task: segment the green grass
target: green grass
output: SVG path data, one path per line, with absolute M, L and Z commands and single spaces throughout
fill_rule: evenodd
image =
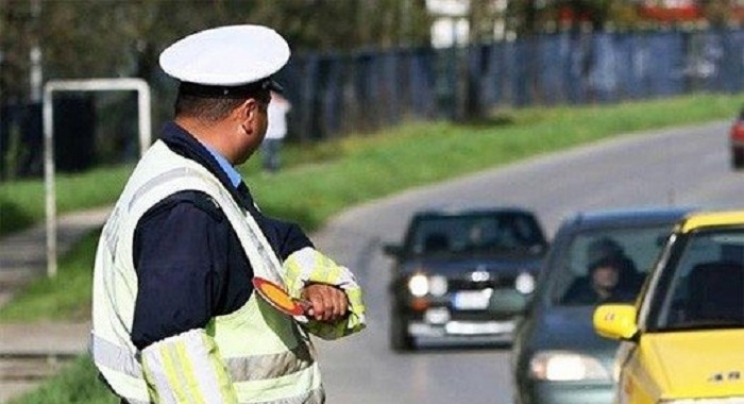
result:
M 467 125 L 457 125 L 443 122 L 412 124 L 375 136 L 355 136 L 325 146 L 335 152 L 335 157 L 313 165 L 304 165 L 280 172 L 275 178 L 258 177 L 249 179 L 254 191 L 264 210 L 281 216 L 298 218 L 308 229 L 314 229 L 341 209 L 401 190 L 516 161 L 521 159 L 615 136 L 655 128 L 732 118 L 744 101 L 742 96 L 722 96 L 701 95 L 662 101 L 576 108 L 531 109 L 499 112 L 490 121 Z
M 299 222 L 308 230 L 316 229 L 341 209 L 402 190 L 513 162 L 521 159 L 623 134 L 654 128 L 684 125 L 722 119 L 731 119 L 744 103 L 744 94 L 730 96 L 708 95 L 626 104 L 572 108 L 529 109 L 497 112 L 490 121 L 463 125 L 442 122 L 409 124 L 381 133 L 363 134 L 315 145 L 289 145 L 283 151 L 285 169 L 272 176 L 259 175 L 260 160 L 250 161 L 242 169 L 264 211 Z M 53 280 L 44 279 L 32 284 L 13 301 L 0 309 L 0 321 L 34 321 L 44 319 L 78 319 L 89 311 L 92 265 L 94 257 L 95 235 L 91 235 L 60 262 L 59 275 Z M 41 389 L 29 394 L 13 403 L 111 403 L 111 397 L 96 381 L 89 358 L 83 357 L 67 371 L 54 378 Z M 115 200 L 131 167 L 127 167 L 58 178 L 59 212 L 108 204 Z M 15 223 L 15 228 L 22 228 L 17 223 L 34 223 L 43 219 L 43 183 L 37 182 L 4 183 L 0 195 L 1 220 Z M 79 390 L 86 396 L 73 396 Z
M 78 174 L 60 174 L 56 176 L 55 187 L 58 213 L 103 206 L 112 202 L 117 198 L 128 176 L 131 172 L 133 166 L 120 166 L 109 168 L 99 168 Z M 0 235 L 5 235 L 25 228 L 44 219 L 45 211 L 45 185 L 43 180 L 21 180 L 10 182 L 4 182 L 0 188 Z
M 68 364 L 52 378 L 33 391 L 9 401 L 7 404 L 118 404 L 119 400 L 113 396 L 98 378 L 98 373 L 94 366 L 90 357 L 86 354 L 75 359 L 72 363 Z
M 100 230 L 86 236 L 70 251 L 59 261 L 59 276 L 52 278 L 43 277 L 29 285 L 12 300 L 0 309 L 0 321 L 9 322 L 21 322 L 51 320 L 63 321 L 68 320 L 86 320 L 90 318 L 90 304 L 92 296 L 92 271 L 97 240 Z
M 744 101 L 743 95 L 701 95 L 643 102 L 574 108 L 567 107 L 498 111 L 487 121 L 464 125 L 441 122 L 407 124 L 397 128 L 374 134 L 362 134 L 318 144 L 289 144 L 282 152 L 285 169 L 270 178 L 260 175 L 260 158 L 255 158 L 241 168 L 263 208 L 269 212 L 295 219 L 312 231 L 331 215 L 348 206 L 410 187 L 420 185 L 511 162 L 519 159 L 613 136 L 653 128 L 732 118 Z M 56 181 L 57 209 L 60 213 L 112 203 L 119 194 L 132 166 L 103 168 L 75 175 L 59 175 Z M 44 183 L 40 180 L 3 183 L 0 189 L 0 236 L 44 220 Z

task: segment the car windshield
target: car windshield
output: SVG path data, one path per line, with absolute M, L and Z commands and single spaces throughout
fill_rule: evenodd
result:
M 489 214 L 449 216 L 431 216 L 420 219 L 412 230 L 408 242 L 409 250 L 416 254 L 426 254 L 444 252 L 496 252 L 525 251 L 541 252 L 544 247 L 545 242 L 542 230 L 535 218 L 530 215 L 518 213 L 493 213 Z
M 645 279 L 646 275 L 658 257 L 661 249 L 672 228 L 672 224 L 658 225 L 595 230 L 581 232 L 573 236 L 565 246 L 565 250 L 559 256 L 560 263 L 557 267 L 549 269 L 554 272 L 549 276 L 551 301 L 556 305 L 589 306 L 607 302 L 630 302 L 634 301 Z
M 687 329 L 732 328 L 744 327 L 744 228 L 695 232 L 685 239 L 680 240 L 684 248 L 676 257 L 672 256 L 660 276 L 649 314 L 649 329 L 657 331 Z

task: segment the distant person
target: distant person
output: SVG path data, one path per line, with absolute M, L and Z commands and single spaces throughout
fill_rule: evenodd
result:
M 268 125 L 265 138 L 262 144 L 263 160 L 263 167 L 266 172 L 274 173 L 278 171 L 281 163 L 280 158 L 280 153 L 282 144 L 287 132 L 287 115 L 291 109 L 291 104 L 279 91 L 271 91 L 271 101 L 268 107 Z

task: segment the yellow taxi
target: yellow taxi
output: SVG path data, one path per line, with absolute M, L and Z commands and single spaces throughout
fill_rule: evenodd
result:
M 639 297 L 635 304 L 606 304 L 598 306 L 593 315 L 594 328 L 599 335 L 621 341 L 615 360 L 615 404 L 744 404 L 744 211 L 694 213 L 682 220 L 668 240 Z

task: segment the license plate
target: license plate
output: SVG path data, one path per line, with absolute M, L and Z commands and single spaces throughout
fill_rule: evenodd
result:
M 459 335 L 495 334 L 511 334 L 514 330 L 515 326 L 513 321 L 501 322 L 485 322 L 481 323 L 453 321 L 445 325 L 445 329 L 448 334 Z
M 479 310 L 486 309 L 488 306 L 490 295 L 487 291 L 462 291 L 455 294 L 453 304 L 456 309 L 465 310 Z

